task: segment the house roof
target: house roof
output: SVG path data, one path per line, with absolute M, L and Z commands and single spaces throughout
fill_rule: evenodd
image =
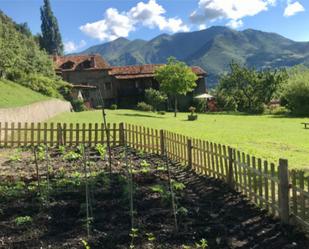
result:
M 90 68 L 82 68 L 87 70 L 96 69 L 106 69 L 110 68 L 110 65 L 98 54 L 87 54 L 85 55 L 81 55 L 61 56 L 53 56 L 54 65 L 56 70 L 69 70 L 73 71 L 75 70 L 79 70 L 79 66 L 83 64 L 81 63 L 87 62 L 92 63 Z M 62 67 L 66 64 L 70 64 L 72 65 L 68 68 L 64 68 Z
M 154 77 L 155 72 L 156 68 L 161 67 L 159 66 L 164 66 L 164 64 L 145 64 L 147 65 L 143 65 L 123 66 L 119 66 L 111 67 L 111 68 L 108 73 L 118 79 L 126 79 L 141 78 Z M 202 69 L 200 67 L 194 66 L 195 67 L 191 67 L 192 71 L 198 76 L 203 78 L 206 74 L 206 72 Z

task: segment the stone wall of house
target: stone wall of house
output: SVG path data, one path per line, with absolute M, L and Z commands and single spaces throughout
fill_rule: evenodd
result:
M 76 71 L 63 71 L 62 76 L 64 80 L 73 84 L 86 84 L 98 87 L 97 89 L 92 91 L 83 91 L 84 94 L 87 94 L 86 99 L 90 100 L 92 105 L 96 106 L 97 105 L 101 105 L 101 101 L 99 91 L 100 90 L 102 95 L 105 100 L 113 99 L 117 97 L 117 89 L 113 81 L 113 77 L 109 76 L 107 70 L 92 70 L 88 70 Z
M 0 109 L 0 123 L 8 122 L 12 122 L 16 123 L 21 122 L 21 123 L 28 122 L 41 122 L 50 118 L 58 114 L 65 112 L 71 112 L 71 103 L 69 102 L 56 99 L 51 99 L 53 100 L 49 100 L 35 103 L 25 106 L 13 108 L 6 108 Z

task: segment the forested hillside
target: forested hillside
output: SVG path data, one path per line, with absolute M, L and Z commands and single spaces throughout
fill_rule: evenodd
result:
M 60 97 L 59 91 L 67 84 L 59 79 L 55 74 L 51 60 L 47 53 L 41 50 L 35 38 L 31 33 L 27 25 L 28 24 L 17 24 L 2 12 L 0 10 L 0 80 L 3 79 L 13 81 L 30 88 L 45 95 L 55 97 Z
M 252 67 L 259 69 L 269 68 L 288 67 L 300 64 L 309 65 L 309 42 L 296 42 L 274 33 L 269 33 L 251 29 L 240 31 L 218 26 L 199 31 L 184 33 L 179 33 L 172 35 L 162 34 L 149 41 L 137 40 L 130 41 L 124 38 L 120 38 L 111 42 L 91 47 L 80 53 L 99 53 L 112 65 L 142 64 L 149 63 L 166 63 L 168 57 L 173 56 L 189 65 L 196 65 L 201 67 L 209 73 L 208 80 L 208 86 L 216 84 L 218 80 L 219 75 L 229 70 L 229 64 L 233 61 Z

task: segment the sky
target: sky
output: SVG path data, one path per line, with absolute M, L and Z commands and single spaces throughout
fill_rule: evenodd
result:
M 239 31 L 250 28 L 270 32 L 274 32 L 296 41 L 309 41 L 309 0 L 50 0 L 54 14 L 58 20 L 66 53 L 82 51 L 88 47 L 114 40 L 120 37 L 125 37 L 131 40 L 136 39 L 149 40 L 160 34 L 165 33 L 171 34 L 179 32 L 187 32 L 201 30 L 216 25 L 226 26 Z M 18 23 L 27 22 L 31 30 L 35 34 L 40 32 L 40 8 L 44 0 L 0 0 L 0 9 Z

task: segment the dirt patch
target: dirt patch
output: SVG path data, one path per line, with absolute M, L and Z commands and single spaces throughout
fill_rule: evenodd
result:
M 112 173 L 110 175 L 107 157 L 102 157 L 95 151 L 90 152 L 87 182 L 84 176 L 85 168 L 80 159 L 70 160 L 75 156 L 68 157 L 69 149 L 64 152 L 57 150 L 50 151 L 51 157 L 46 161 L 43 151 L 38 165 L 40 186 L 37 181 L 37 172 L 31 151 L 22 151 L 22 160 L 5 160 L 0 167 L 0 248 L 84 248 L 81 239 L 88 241 L 91 249 L 102 248 L 110 249 L 119 248 L 129 248 L 132 238 L 130 208 L 130 194 L 129 176 L 123 148 L 113 148 Z M 309 243 L 303 234 L 293 227 L 281 225 L 279 221 L 272 218 L 247 201 L 238 193 L 232 190 L 222 182 L 203 176 L 198 175 L 174 163 L 169 163 L 176 200 L 178 231 L 174 230 L 174 217 L 171 205 L 171 198 L 165 161 L 160 157 L 130 150 L 128 154 L 128 161 L 133 170 L 134 224 L 136 236 L 133 243 L 136 248 L 160 248 L 164 249 L 197 248 L 195 244 L 206 238 L 209 248 L 214 249 L 236 248 L 247 249 L 256 248 L 283 249 L 294 248 L 305 249 L 309 248 Z M 87 238 L 87 224 L 89 224 L 91 237 Z M 21 217 L 26 220 L 20 224 Z M 30 217 L 30 221 L 23 217 Z M 87 206 L 89 213 L 87 217 Z

